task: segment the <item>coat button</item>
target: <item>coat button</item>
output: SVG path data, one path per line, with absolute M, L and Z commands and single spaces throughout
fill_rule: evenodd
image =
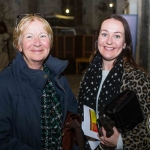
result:
M 47 78 L 47 75 L 44 75 L 44 78 Z

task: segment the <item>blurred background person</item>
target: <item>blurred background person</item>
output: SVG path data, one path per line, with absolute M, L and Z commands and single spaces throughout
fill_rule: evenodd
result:
M 9 58 L 8 54 L 9 50 L 8 40 L 10 36 L 9 35 L 7 31 L 7 28 L 4 22 L 2 21 L 0 21 L 0 71 L 4 69 L 9 63 Z

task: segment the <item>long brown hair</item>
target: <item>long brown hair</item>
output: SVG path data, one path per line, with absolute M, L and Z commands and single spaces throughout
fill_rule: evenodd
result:
M 101 30 L 101 26 L 104 21 L 108 19 L 112 19 L 112 18 L 117 20 L 121 22 L 123 25 L 125 32 L 125 39 L 126 47 L 122 50 L 121 54 L 123 57 L 123 63 L 129 62 L 127 63 L 129 63 L 136 68 L 141 70 L 145 72 L 146 73 L 145 69 L 137 64 L 135 61 L 134 57 L 133 56 L 132 49 L 133 51 L 132 43 L 132 39 L 129 25 L 126 19 L 124 19 L 121 15 L 115 14 L 111 14 L 111 15 L 105 18 L 101 23 L 99 27 L 99 31 L 98 29 L 97 34 L 95 45 L 95 50 L 91 56 L 90 59 L 91 62 L 92 60 L 97 53 L 99 53 L 98 48 L 98 38 L 100 30 Z

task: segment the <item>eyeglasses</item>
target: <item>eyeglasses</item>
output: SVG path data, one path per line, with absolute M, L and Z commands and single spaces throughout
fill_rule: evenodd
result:
M 34 14 L 21 14 L 17 16 L 16 22 L 16 26 L 17 26 L 21 19 L 26 16 L 39 16 L 43 18 L 45 18 L 45 15 L 41 13 L 36 13 Z

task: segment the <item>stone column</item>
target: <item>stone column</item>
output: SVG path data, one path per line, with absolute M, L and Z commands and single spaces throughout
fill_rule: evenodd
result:
M 116 13 L 119 14 L 123 14 L 124 12 L 125 6 L 126 8 L 126 4 L 125 0 L 116 0 Z
M 142 2 L 142 8 L 141 23 L 140 34 L 141 32 L 140 44 L 139 55 L 140 63 L 149 73 L 150 75 L 150 0 L 141 0 Z
M 138 27 L 137 32 L 138 30 L 137 35 L 137 42 L 136 57 L 136 62 L 139 64 L 141 64 L 140 55 L 140 51 L 141 39 L 141 35 L 142 21 L 142 1 L 144 0 L 139 0 L 138 3 L 137 7 L 138 5 L 137 9 L 138 17 Z

